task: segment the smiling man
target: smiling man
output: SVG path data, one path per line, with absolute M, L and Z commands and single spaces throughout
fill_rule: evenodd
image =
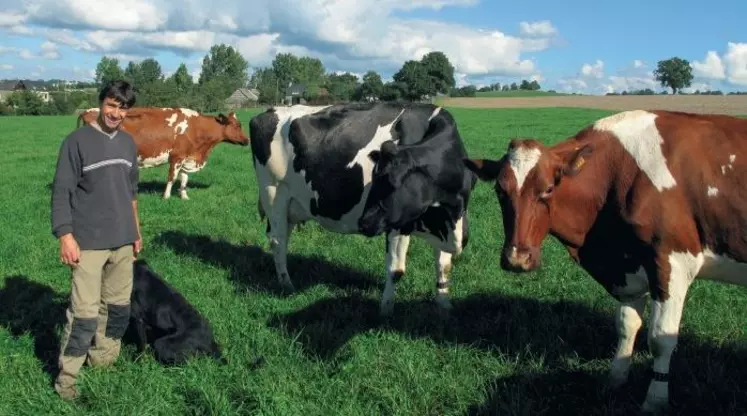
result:
M 70 305 L 66 312 L 67 320 L 61 342 L 59 361 L 60 372 L 55 383 L 55 389 L 63 399 L 73 399 L 79 395 L 75 386 L 77 376 L 86 359 L 91 366 L 105 366 L 114 362 L 119 355 L 122 337 L 128 325 L 133 277 L 133 257 L 142 249 L 136 197 L 138 178 L 137 151 L 133 136 L 118 128 L 137 99 L 131 85 L 124 81 L 114 81 L 103 87 L 99 95 L 99 116 L 96 122 L 80 127 L 65 138 L 60 147 L 53 184 L 51 207 L 52 234 L 59 240 L 60 261 L 71 268 L 72 274 Z

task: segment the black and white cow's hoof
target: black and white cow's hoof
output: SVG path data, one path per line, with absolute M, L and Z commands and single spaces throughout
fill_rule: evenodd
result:
M 284 282 L 280 284 L 281 292 L 284 294 L 288 295 L 292 294 L 296 292 L 296 290 L 294 286 L 291 282 Z

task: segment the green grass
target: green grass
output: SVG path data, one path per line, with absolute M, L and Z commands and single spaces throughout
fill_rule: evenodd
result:
M 221 368 L 206 358 L 178 368 L 162 368 L 148 353 L 138 358 L 129 344 L 113 369 L 84 368 L 80 380 L 81 398 L 75 405 L 61 401 L 52 390 L 49 366 L 54 364 L 70 283 L 69 271 L 58 263 L 58 247 L 49 230 L 50 185 L 59 142 L 75 125 L 75 117 L 7 117 L 0 119 L 2 194 L 0 201 L 0 275 L 5 281 L 0 294 L 0 414 L 111 414 L 414 415 L 507 414 L 631 414 L 637 411 L 647 388 L 650 357 L 645 347 L 647 323 L 640 333 L 629 384 L 616 393 L 604 389 L 605 376 L 616 344 L 613 316 L 615 302 L 569 259 L 557 241 L 547 240 L 543 247 L 544 269 L 522 276 L 502 272 L 498 266 L 498 244 L 503 240 L 499 211 L 490 185 L 479 183 L 471 204 L 471 244 L 453 266 L 452 291 L 455 309 L 449 321 L 440 321 L 432 301 L 435 286 L 431 251 L 423 241 L 412 239 L 406 275 L 397 287 L 394 317 L 384 322 L 377 317 L 384 265 L 384 240 L 325 233 L 312 223 L 292 233 L 288 266 L 298 293 L 287 298 L 279 295 L 262 223 L 256 211 L 257 191 L 248 148 L 218 145 L 205 170 L 190 177 L 190 200 L 161 200 L 166 167 L 143 170 L 140 202 L 145 258 L 210 320 L 231 364 Z M 671 395 L 676 412 L 694 414 L 734 414 L 747 408 L 747 290 L 710 282 L 697 282 L 690 291 L 679 347 L 672 360 Z M 506 110 L 452 109 L 472 156 L 500 156 L 510 136 L 537 136 L 548 142 L 560 140 L 608 112 L 572 109 Z M 251 363 L 259 355 L 265 358 L 264 366 L 252 370 Z M 246 129 L 250 114 L 241 114 Z
M 488 97 L 504 98 L 517 97 L 536 97 L 559 96 L 563 96 L 570 95 L 564 93 L 545 91 L 514 90 L 510 90 L 508 91 L 493 91 L 477 92 L 475 96 L 479 98 Z

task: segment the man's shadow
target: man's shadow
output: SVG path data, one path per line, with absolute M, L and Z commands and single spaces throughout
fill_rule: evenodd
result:
M 0 326 L 6 327 L 13 337 L 20 337 L 28 333 L 33 338 L 35 355 L 42 365 L 43 370 L 51 377 L 55 377 L 58 370 L 57 363 L 59 344 L 58 330 L 64 325 L 66 318 L 65 311 L 67 307 L 68 301 L 64 296 L 54 291 L 52 287 L 32 280 L 26 276 L 18 275 L 5 277 L 5 284 L 0 290 Z

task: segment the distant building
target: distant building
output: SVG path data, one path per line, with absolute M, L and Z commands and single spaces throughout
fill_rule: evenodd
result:
M 227 108 L 232 109 L 238 108 L 255 106 L 259 99 L 259 91 L 255 89 L 239 88 L 233 92 L 232 95 L 225 100 L 225 104 Z
M 14 92 L 28 90 L 35 93 L 45 102 L 50 102 L 50 97 L 49 92 L 45 90 L 43 82 L 27 80 L 4 80 L 0 82 L 0 102 L 5 102 L 10 95 Z

